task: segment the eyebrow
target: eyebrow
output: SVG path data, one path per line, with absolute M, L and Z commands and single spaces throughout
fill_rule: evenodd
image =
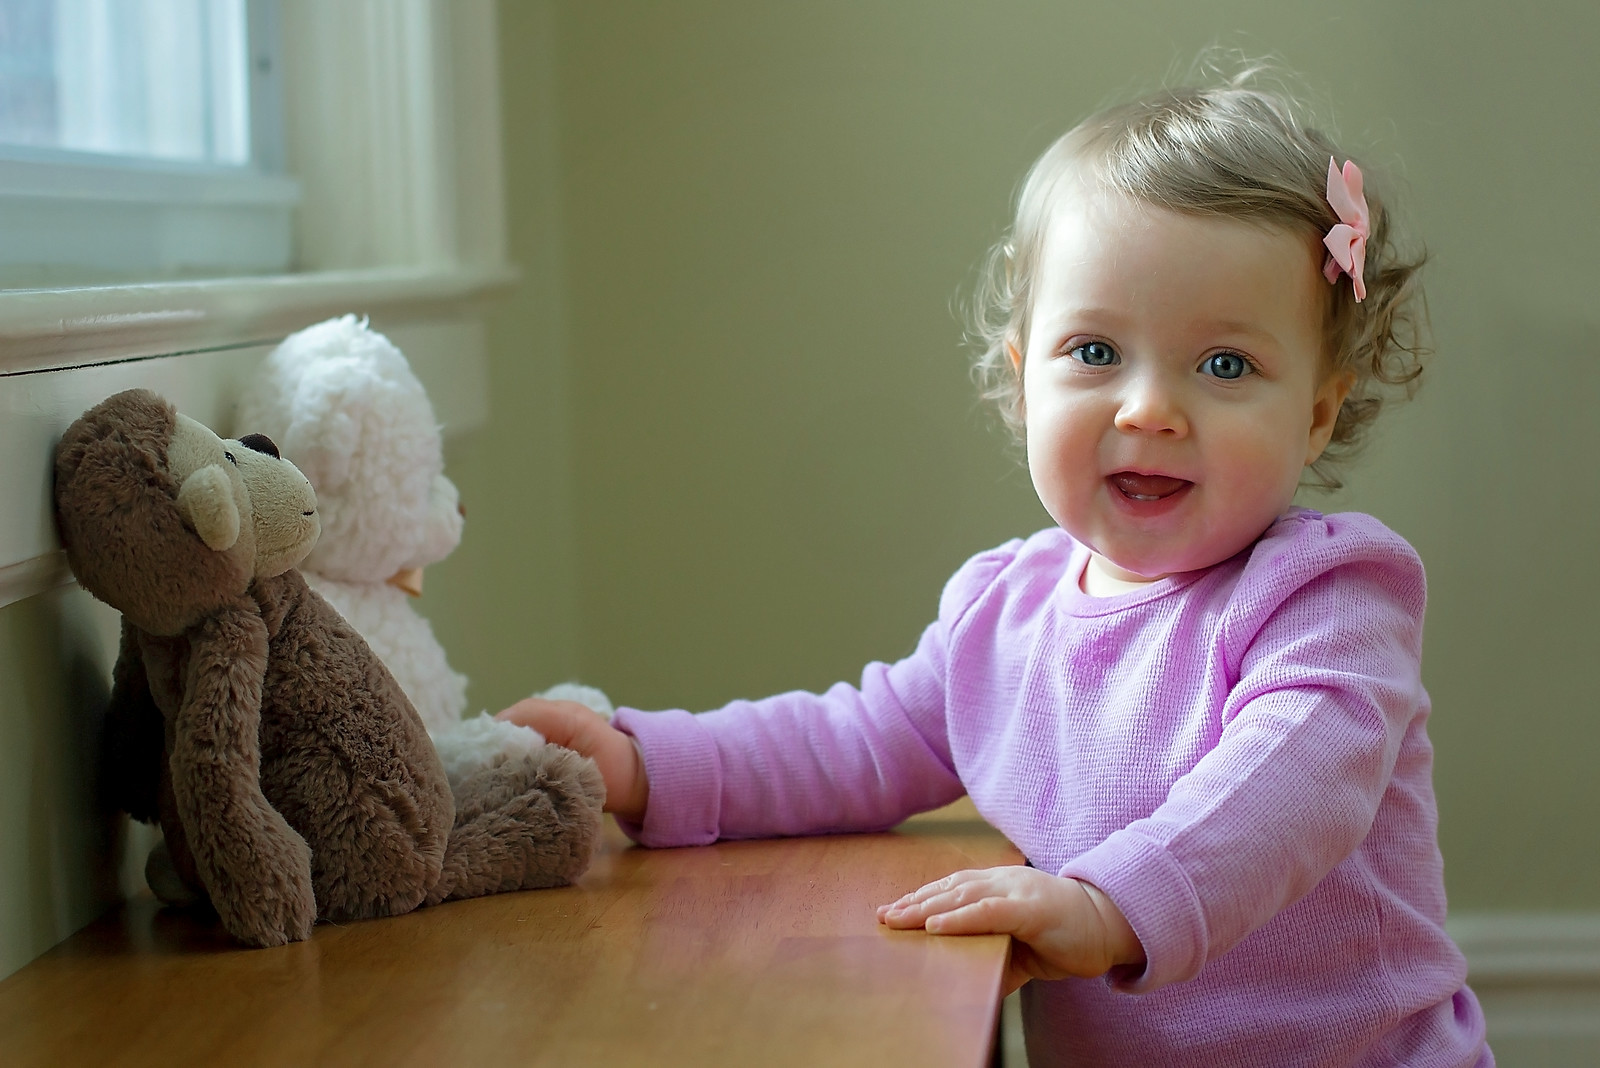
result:
M 1203 324 L 1209 329 L 1219 332 L 1241 334 L 1278 341 L 1276 335 L 1270 331 L 1244 321 L 1224 320 L 1217 320 Z
M 1204 333 L 1221 333 L 1241 335 L 1257 340 L 1265 340 L 1281 346 L 1282 342 L 1274 332 L 1244 320 L 1219 319 L 1202 321 L 1195 326 Z M 1112 323 L 1119 326 L 1136 318 L 1111 309 L 1091 306 L 1060 309 L 1052 319 L 1069 321 L 1086 319 Z

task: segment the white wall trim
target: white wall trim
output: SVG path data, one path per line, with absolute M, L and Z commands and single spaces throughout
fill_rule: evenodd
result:
M 170 205 L 177 204 L 237 204 L 291 206 L 301 198 L 298 183 L 287 177 L 236 167 L 104 158 L 92 153 L 44 152 L 0 147 L 0 199 L 58 200 Z
M 1600 913 L 1574 913 L 1479 912 L 1451 916 L 1447 928 L 1468 959 L 1471 981 L 1489 984 L 1525 983 L 1539 981 L 1567 981 L 1600 984 Z
M 0 376 L 146 357 L 199 352 L 277 340 L 298 329 L 333 315 L 351 312 L 381 318 L 388 323 L 459 317 L 513 285 L 518 274 L 507 264 L 489 265 L 379 268 L 264 277 L 91 288 L 0 292 Z
M 58 550 L 0 567 L 0 607 L 71 583 L 73 579 L 64 551 Z
M 63 431 L 82 411 L 119 390 L 140 386 L 159 392 L 184 412 L 226 435 L 247 433 L 251 428 L 235 426 L 234 407 L 259 363 L 281 334 L 255 344 L 227 346 L 211 351 L 126 359 L 40 373 L 0 374 L 0 496 L 7 504 L 0 512 L 0 607 L 68 583 L 72 580 L 55 531 L 52 479 L 54 449 Z M 434 411 L 447 436 L 484 425 L 489 409 L 485 329 L 479 317 L 465 316 L 408 322 L 396 317 L 373 322 L 404 352 L 431 399 Z M 294 322 L 295 329 L 310 323 L 310 319 Z
M 1468 980 L 1485 1013 L 1489 1041 L 1500 1063 L 1508 1065 L 1600 1065 L 1600 913 L 1561 913 L 1481 912 L 1454 915 L 1446 926 L 1468 959 Z

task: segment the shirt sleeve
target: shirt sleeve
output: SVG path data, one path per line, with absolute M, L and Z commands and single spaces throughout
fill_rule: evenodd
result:
M 938 619 L 927 627 L 913 653 L 894 664 L 869 663 L 858 685 L 839 683 L 823 693 L 791 692 L 757 701 L 737 701 L 715 711 L 693 714 L 680 710 L 652 713 L 620 708 L 613 724 L 637 740 L 645 761 L 650 797 L 643 824 L 618 823 L 632 838 L 649 847 L 704 844 L 720 839 L 880 830 L 894 825 L 908 816 L 950 802 L 965 793 L 953 766 L 945 721 L 947 664 L 950 630 L 1014 554 L 1020 542 L 970 559 L 945 586 Z
M 1266 546 L 1266 559 L 1252 561 L 1234 599 L 1234 618 L 1222 629 L 1223 655 L 1238 676 L 1227 695 L 1219 740 L 1170 790 L 1162 806 L 1068 863 L 1060 874 L 1092 882 L 1122 909 L 1146 950 L 1142 972 L 1110 976 L 1115 987 L 1139 993 L 1187 979 L 1310 891 L 1324 876 L 1359 847 L 1371 827 L 1409 729 L 1429 711 L 1420 680 L 1421 635 L 1425 593 L 1421 563 L 1402 540 L 1387 531 L 1342 530 L 1320 517 L 1284 545 Z M 1258 563 L 1268 578 L 1251 581 Z

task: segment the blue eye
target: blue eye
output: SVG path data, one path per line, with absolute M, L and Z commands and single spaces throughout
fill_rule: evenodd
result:
M 1228 352 L 1220 352 L 1209 357 L 1201 363 L 1201 372 L 1225 380 L 1234 380 L 1242 377 L 1253 370 L 1248 360 L 1239 354 Z
M 1078 346 L 1069 351 L 1072 357 L 1089 366 L 1100 367 L 1113 365 L 1120 362 L 1120 358 L 1117 353 L 1110 345 L 1103 342 L 1093 341 Z

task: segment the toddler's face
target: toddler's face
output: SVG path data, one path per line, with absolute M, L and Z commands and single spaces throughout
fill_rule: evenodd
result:
M 1322 371 L 1322 319 L 1327 284 L 1321 273 L 1321 247 L 1308 238 L 1231 219 L 1182 215 L 1080 184 L 1063 190 L 1050 216 L 1038 268 L 1029 335 L 1021 352 L 1029 466 L 1038 495 L 1057 523 L 1096 553 L 1099 565 L 1114 577 L 1134 582 L 1210 566 L 1234 555 L 1255 540 L 1290 504 L 1305 465 L 1321 455 L 1348 385 Z

